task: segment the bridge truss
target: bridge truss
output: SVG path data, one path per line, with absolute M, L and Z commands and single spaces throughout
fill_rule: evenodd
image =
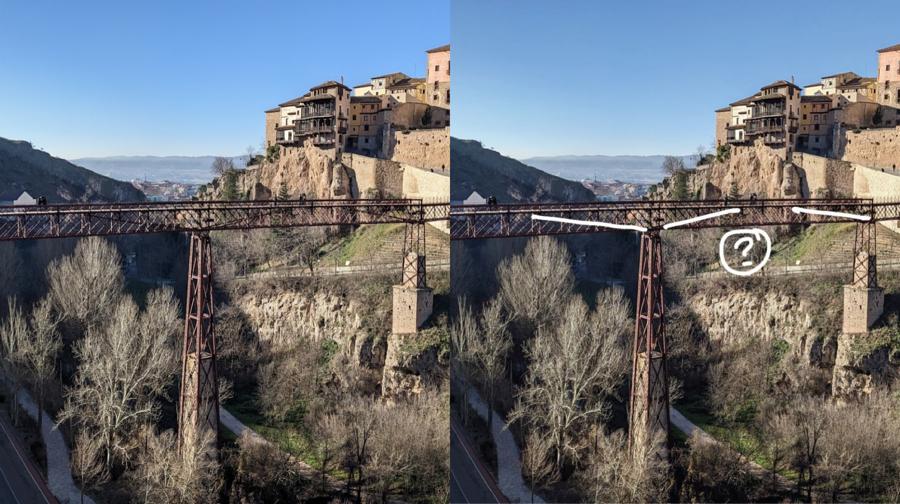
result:
M 189 233 L 190 247 L 183 341 L 181 390 L 178 413 L 180 442 L 195 429 L 212 430 L 218 440 L 219 417 L 217 355 L 214 319 L 213 254 L 209 235 L 210 231 L 323 226 L 336 226 L 385 223 L 406 225 L 401 284 L 425 285 L 425 223 L 449 219 L 449 203 L 428 203 L 415 199 L 302 199 L 273 201 L 202 201 L 22 206 L 0 206 L 0 241 L 181 232 Z
M 637 285 L 635 325 L 632 347 L 632 380 L 629 402 L 629 442 L 650 442 L 663 433 L 664 444 L 658 452 L 667 456 L 671 442 L 669 410 L 669 386 L 663 278 L 664 266 L 660 234 L 663 230 L 754 227 L 855 222 L 856 228 L 851 286 L 864 289 L 877 287 L 875 248 L 876 223 L 900 220 L 900 202 L 877 202 L 867 199 L 750 199 L 744 200 L 665 201 L 595 202 L 587 203 L 490 205 L 471 205 L 453 206 L 450 211 L 451 239 L 458 240 L 594 233 L 630 229 L 641 233 Z

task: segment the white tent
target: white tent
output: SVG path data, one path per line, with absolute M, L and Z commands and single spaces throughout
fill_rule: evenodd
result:
M 483 205 L 487 203 L 487 200 L 483 197 L 476 191 L 473 191 L 463 202 L 464 205 Z
M 37 200 L 27 193 L 27 192 L 23 192 L 12 204 L 17 206 L 32 205 L 37 205 Z

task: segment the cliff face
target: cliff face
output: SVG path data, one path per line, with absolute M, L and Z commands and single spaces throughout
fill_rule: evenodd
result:
M 50 203 L 81 202 L 112 202 L 145 201 L 145 195 L 129 183 L 119 181 L 103 176 L 37 149 L 27 142 L 9 140 L 0 137 L 0 200 L 13 201 L 25 190 L 34 198 L 45 196 Z
M 839 320 L 821 320 L 822 314 L 820 309 L 810 301 L 799 298 L 794 294 L 771 288 L 750 290 L 733 290 L 724 295 L 704 291 L 694 295 L 687 300 L 687 304 L 696 315 L 709 338 L 715 342 L 731 343 L 750 337 L 756 337 L 767 342 L 780 339 L 789 343 L 791 353 L 801 364 L 828 368 L 834 365 L 836 346 L 836 332 L 830 331 L 828 327 L 840 327 Z
M 724 293 L 699 292 L 687 298 L 685 304 L 697 318 L 706 334 L 712 342 L 729 343 L 755 336 L 766 342 L 780 339 L 787 342 L 794 367 L 788 379 L 810 375 L 803 370 L 813 368 L 823 371 L 820 393 L 830 393 L 836 400 L 847 400 L 862 397 L 891 384 L 898 376 L 900 369 L 900 354 L 892 337 L 893 327 L 880 327 L 867 334 L 850 335 L 841 333 L 842 304 L 840 294 L 826 289 L 818 289 L 816 298 L 801 297 L 794 289 L 767 284 L 764 288 L 730 289 Z
M 334 149 L 322 150 L 308 143 L 300 147 L 282 147 L 278 159 L 271 162 L 266 161 L 239 172 L 237 182 L 238 194 L 247 199 L 271 199 L 278 194 L 283 184 L 291 197 L 303 196 L 318 199 L 342 199 L 350 197 L 351 179 L 346 167 L 338 160 Z M 219 199 L 222 195 L 223 185 L 220 177 L 211 183 L 204 194 L 204 198 Z
M 275 351 L 290 348 L 293 338 L 309 338 L 318 343 L 329 340 L 335 341 L 344 364 L 335 368 L 335 373 L 360 378 L 358 385 L 364 388 L 361 392 L 379 395 L 387 400 L 419 394 L 432 376 L 440 375 L 446 364 L 439 362 L 437 347 L 427 335 L 390 335 L 390 294 L 385 298 L 379 297 L 378 306 L 338 291 L 322 287 L 312 290 L 279 286 L 263 290 L 255 290 L 241 294 L 233 300 L 232 305 L 242 312 L 259 339 Z
M 768 148 L 760 142 L 754 145 L 743 147 L 732 147 L 729 158 L 723 162 L 714 162 L 709 165 L 704 165 L 690 172 L 688 178 L 688 192 L 691 198 L 708 199 L 717 199 L 727 197 L 734 188 L 740 196 L 746 198 L 753 194 L 760 198 L 801 198 L 801 177 L 796 167 L 785 160 L 785 151 Z M 657 194 L 664 199 L 672 198 L 672 179 L 666 179 L 660 186 Z

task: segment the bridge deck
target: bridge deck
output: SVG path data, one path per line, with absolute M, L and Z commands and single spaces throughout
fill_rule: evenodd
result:
M 453 206 L 450 210 L 451 238 L 455 240 L 506 237 L 608 232 L 611 226 L 626 226 L 654 230 L 674 228 L 699 229 L 703 228 L 765 226 L 800 224 L 897 220 L 900 216 L 900 202 L 879 202 L 869 199 L 754 199 L 749 200 L 645 201 L 544 204 L 486 205 L 471 205 Z M 556 222 L 536 219 L 532 216 L 538 216 L 575 222 Z M 818 212 L 822 211 L 847 215 L 826 215 L 807 212 Z M 724 211 L 736 212 L 715 216 L 708 215 Z
M 413 199 L 384 199 L 332 200 L 239 201 L 204 201 L 80 204 L 29 206 L 0 206 L 0 241 L 102 235 L 144 234 L 148 233 L 336 225 L 390 223 L 420 223 L 448 219 L 449 203 L 428 203 Z

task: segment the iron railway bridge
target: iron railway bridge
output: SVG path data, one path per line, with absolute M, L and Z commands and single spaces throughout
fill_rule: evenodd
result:
M 209 232 L 214 231 L 372 224 L 405 224 L 402 270 L 399 288 L 419 292 L 426 290 L 425 253 L 425 224 L 449 219 L 449 203 L 428 203 L 414 199 L 312 200 L 314 199 L 271 201 L 203 201 L 95 204 L 71 204 L 28 206 L 0 206 L 0 241 L 160 233 L 185 233 L 189 235 L 190 247 L 182 360 L 181 387 L 178 410 L 180 439 L 185 439 L 186 429 L 211 429 L 218 441 L 219 415 L 216 336 L 214 328 L 213 257 Z

